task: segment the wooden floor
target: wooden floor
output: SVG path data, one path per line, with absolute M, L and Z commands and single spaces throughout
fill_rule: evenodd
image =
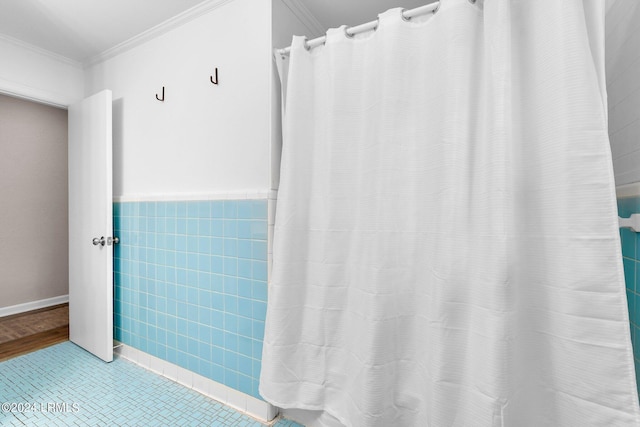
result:
M 11 358 L 44 348 L 65 341 L 69 340 L 68 309 L 68 304 L 61 305 L 0 318 L 0 330 L 11 331 L 13 333 L 5 333 L 0 343 L 0 362 Z

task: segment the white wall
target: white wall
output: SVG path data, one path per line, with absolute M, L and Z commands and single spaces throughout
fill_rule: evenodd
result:
M 235 0 L 224 4 L 190 22 L 105 61 L 87 68 L 85 76 L 85 92 L 87 96 L 106 88 L 114 92 L 114 197 L 135 198 L 140 196 L 205 195 L 218 192 L 251 191 L 265 191 L 269 189 L 270 106 L 270 3 L 263 0 Z M 219 86 L 212 85 L 208 79 L 216 66 L 219 70 Z M 155 94 L 160 92 L 165 85 L 165 102 L 156 101 Z
M 0 93 L 21 97 L 60 106 L 65 106 L 82 98 L 83 92 L 83 70 L 81 64 L 57 55 L 5 36 L 0 36 L 0 58 L 2 58 L 2 65 L 0 69 Z
M 609 130 L 613 159 L 616 184 L 621 185 L 640 181 L 640 0 L 614 0 L 607 3 L 606 28 L 606 67 L 609 113 Z

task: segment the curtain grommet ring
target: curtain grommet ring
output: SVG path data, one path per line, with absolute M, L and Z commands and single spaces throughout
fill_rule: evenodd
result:
M 442 0 L 438 3 L 438 6 L 432 11 L 433 12 L 431 13 L 435 15 L 439 10 L 441 6 L 441 2 Z
M 412 17 L 407 17 L 404 15 L 407 10 L 407 9 L 404 8 L 401 10 L 401 14 L 400 14 L 403 21 L 407 22 L 411 22 Z
M 354 38 L 355 34 L 351 34 L 348 32 L 349 28 L 350 27 L 345 26 L 344 29 L 344 33 L 346 37 L 350 39 Z
M 305 37 L 304 40 L 304 47 L 306 51 L 310 51 L 311 49 L 311 47 L 308 42 L 309 41 L 307 37 Z

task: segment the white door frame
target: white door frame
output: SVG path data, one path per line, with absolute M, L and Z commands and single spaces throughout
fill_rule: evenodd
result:
M 0 94 L 2 94 L 10 96 L 60 108 L 67 110 L 70 105 L 82 99 L 82 97 L 77 99 L 67 96 L 62 95 L 58 93 L 54 93 L 20 84 L 9 81 L 4 79 L 0 79 Z
M 69 106 L 86 98 L 83 93 L 78 99 L 58 93 L 51 92 L 44 90 L 24 85 L 4 79 L 0 78 L 0 94 L 1 94 L 42 104 L 60 108 L 68 111 Z

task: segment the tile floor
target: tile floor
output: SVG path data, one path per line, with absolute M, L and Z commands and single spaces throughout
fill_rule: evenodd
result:
M 150 372 L 120 357 L 108 365 L 71 343 L 65 342 L 36 352 L 0 363 L 0 426 L 207 426 L 262 427 L 261 423 L 253 419 L 170 380 Z M 301 427 L 296 423 L 282 418 L 274 425 L 278 427 Z

